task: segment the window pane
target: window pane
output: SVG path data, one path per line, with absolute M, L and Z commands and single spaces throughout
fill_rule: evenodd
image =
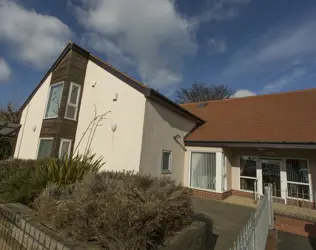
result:
M 43 139 L 39 141 L 41 142 L 40 143 L 38 153 L 38 159 L 41 159 L 46 158 L 51 156 L 51 152 L 53 140 L 47 140 Z
M 75 119 L 76 107 L 70 106 L 72 105 L 67 105 L 66 112 L 66 117 L 68 118 Z
M 241 176 L 240 181 L 240 189 L 250 191 L 255 191 L 255 181 L 257 180 L 253 179 L 243 178 Z
M 60 153 L 59 157 L 61 158 L 65 156 L 66 155 L 68 155 L 70 144 L 70 142 L 68 141 L 62 141 L 61 146 Z
M 207 189 L 215 189 L 216 179 L 216 153 L 200 153 L 192 152 L 191 157 L 190 179 L 190 186 L 193 187 Z
M 286 160 L 287 176 L 287 180 L 291 182 L 298 182 L 305 183 L 309 183 L 308 174 L 307 162 L 308 161 L 304 160 L 288 159 L 290 160 Z
M 171 153 L 169 152 L 163 152 L 163 157 L 162 170 L 165 171 L 170 170 L 170 165 L 169 167 L 170 161 L 170 157 Z
M 240 176 L 252 177 L 256 178 L 256 160 L 250 157 L 246 157 L 242 156 L 240 158 Z
M 310 199 L 309 192 L 309 185 L 303 185 L 288 183 L 288 197 L 298 198 L 305 199 Z
M 45 118 L 54 117 L 58 116 L 59 107 L 62 94 L 63 84 L 59 84 L 51 87 L 48 101 L 46 111 Z
M 78 87 L 74 85 L 72 85 L 71 94 L 70 93 L 70 98 L 69 102 L 75 105 L 77 104 L 77 97 L 79 93 L 79 87 Z

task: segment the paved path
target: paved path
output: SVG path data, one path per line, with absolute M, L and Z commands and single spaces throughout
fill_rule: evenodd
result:
M 277 236 L 278 240 L 277 249 L 280 250 L 316 250 L 316 239 L 306 237 L 288 233 L 278 231 Z
M 210 217 L 213 223 L 213 230 L 212 230 L 215 235 L 211 236 L 215 242 L 215 250 L 227 250 L 232 246 L 233 242 L 238 236 L 240 231 L 245 224 L 248 220 L 250 216 L 254 209 L 250 207 L 245 207 L 233 204 L 226 203 L 218 201 L 193 197 L 192 200 L 192 205 L 196 212 L 204 213 Z

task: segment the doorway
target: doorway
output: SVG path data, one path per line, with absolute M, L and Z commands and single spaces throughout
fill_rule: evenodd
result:
M 272 194 L 274 197 L 281 198 L 281 160 L 267 159 L 261 159 L 262 179 L 262 189 L 264 192 L 265 187 L 270 184 L 271 184 L 272 188 Z

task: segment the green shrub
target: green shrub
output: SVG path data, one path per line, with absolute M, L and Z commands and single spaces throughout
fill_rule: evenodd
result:
M 129 172 L 103 172 L 97 174 L 89 173 L 82 182 L 65 186 L 49 185 L 35 201 L 35 208 L 46 223 L 58 230 L 66 237 L 85 242 L 92 241 L 107 249 L 154 249 L 162 243 L 166 236 L 170 235 L 191 223 L 193 214 L 190 201 L 190 191 L 174 183 L 171 179 L 147 177 Z
M 0 136 L 0 160 L 4 160 L 8 159 L 11 155 L 12 151 L 12 146 L 11 142 L 9 138 L 3 137 Z
M 0 202 L 17 202 L 32 206 L 32 203 L 35 199 L 49 183 L 54 183 L 61 185 L 70 184 L 82 180 L 84 175 L 89 171 L 94 172 L 98 171 L 104 164 L 101 158 L 95 160 L 95 155 L 91 154 L 86 155 L 79 155 L 72 158 L 56 159 L 28 160 L 22 160 L 16 159 L 8 161 L 4 161 L 0 162 Z
M 20 160 L 0 161 L 0 202 L 19 202 L 25 204 L 29 204 L 39 195 L 46 185 L 45 181 L 41 179 L 37 173 L 37 169 L 47 163 L 50 159 L 45 159 L 41 160 Z
M 38 172 L 42 179 L 49 183 L 53 183 L 59 185 L 65 185 L 74 183 L 83 179 L 84 175 L 89 171 L 96 172 L 104 165 L 102 158 L 95 159 L 95 154 L 87 154 L 85 155 L 77 155 L 73 157 L 66 157 L 59 159 L 50 160 L 48 164 L 44 164 L 43 167 L 39 168 Z

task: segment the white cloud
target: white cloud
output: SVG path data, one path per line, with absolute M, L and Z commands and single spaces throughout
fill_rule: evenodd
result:
M 227 50 L 226 42 L 227 41 L 213 38 L 211 38 L 208 43 L 209 47 L 209 53 L 213 54 L 217 54 L 226 52 Z
M 194 18 L 195 19 L 197 23 L 203 22 L 207 22 L 213 20 L 224 20 L 231 19 L 237 16 L 239 11 L 239 8 L 246 4 L 250 2 L 252 0 L 210 0 L 212 1 L 208 1 L 208 5 L 205 9 L 201 14 Z
M 243 89 L 239 89 L 241 90 L 237 90 L 231 98 L 238 98 L 243 97 L 254 96 L 257 94 L 249 90 Z
M 14 57 L 31 66 L 38 68 L 46 68 L 60 52 L 72 35 L 69 27 L 57 18 L 53 16 L 45 15 L 38 13 L 32 9 L 26 9 L 22 6 L 11 0 L 0 0 L 0 42 L 2 41 L 9 46 Z
M 11 69 L 8 63 L 2 58 L 0 58 L 0 82 L 7 81 L 10 77 L 11 73 Z
M 286 74 L 283 76 L 265 85 L 263 89 L 263 93 L 268 93 L 281 91 L 284 88 L 289 84 L 299 81 L 303 77 L 307 74 L 307 71 L 305 69 L 301 68 L 295 68 L 290 74 Z
M 177 10 L 174 0 L 98 0 L 94 1 L 84 0 L 73 1 L 71 8 L 75 10 L 76 16 L 79 22 L 89 34 L 84 41 L 96 50 L 106 55 L 111 63 L 133 65 L 135 66 L 143 81 L 154 87 L 158 87 L 162 88 L 180 83 L 182 79 L 182 71 L 185 58 L 190 56 L 194 56 L 198 48 L 195 36 L 199 29 L 200 23 L 212 20 L 222 20 L 236 16 L 236 12 L 239 6 L 243 5 L 250 0 L 217 0 L 211 2 L 201 16 L 189 17 L 181 15 Z M 217 45 L 216 49 L 221 52 L 226 49 L 224 43 Z M 98 41 L 91 39 L 92 37 L 97 37 Z
M 88 38 L 88 42 L 95 49 L 102 52 L 108 56 L 110 61 L 113 53 L 119 57 L 123 63 L 130 62 L 135 62 L 137 70 L 143 80 L 154 87 L 180 83 L 182 79 L 181 71 L 183 66 L 183 60 L 186 56 L 190 56 L 194 55 L 197 49 L 197 44 L 195 43 L 194 34 L 190 28 L 190 24 L 189 20 L 183 17 L 177 12 L 173 1 L 151 0 L 103 0 L 93 1 L 81 0 L 81 5 L 76 7 L 76 11 L 78 20 L 89 33 L 93 32 L 95 36 L 99 37 L 97 44 Z
M 310 55 L 310 53 L 316 53 L 316 48 L 315 44 L 316 36 L 315 29 L 316 31 L 316 18 L 312 20 L 304 21 L 297 25 L 279 26 L 269 30 L 263 35 L 254 40 L 236 52 L 230 59 L 230 63 L 223 72 L 224 77 L 234 78 L 236 76 L 240 76 L 264 71 L 270 69 L 275 69 L 287 63 L 291 64 L 292 63 L 299 58 Z

